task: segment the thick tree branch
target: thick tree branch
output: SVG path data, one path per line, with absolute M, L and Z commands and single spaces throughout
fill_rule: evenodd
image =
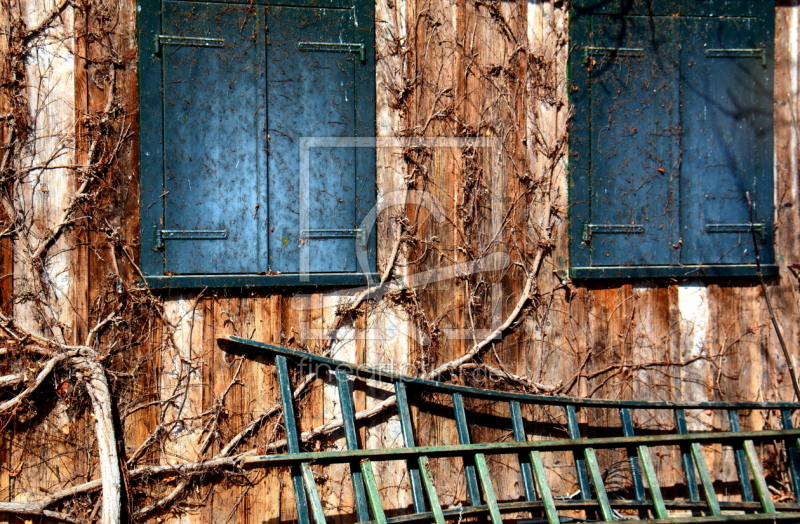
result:
M 82 521 L 77 520 L 66 514 L 47 510 L 40 504 L 13 503 L 9 502 L 0 502 L 0 513 L 24 516 L 35 516 L 42 517 L 72 524 L 81 524 Z M 31 522 L 29 519 L 25 522 Z
M 71 358 L 74 368 L 83 372 L 86 377 L 86 388 L 91 401 L 95 418 L 96 437 L 98 450 L 103 493 L 101 523 L 106 524 L 117 524 L 121 523 L 122 497 L 122 478 L 117 448 L 117 439 L 113 417 L 113 407 L 110 390 L 104 369 L 97 357 L 98 355 L 90 348 L 82 348 L 79 353 Z

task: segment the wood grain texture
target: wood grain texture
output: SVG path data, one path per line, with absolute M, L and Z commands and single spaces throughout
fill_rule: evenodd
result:
M 412 189 L 429 193 L 445 212 L 442 222 L 417 204 L 392 206 L 378 214 L 378 270 L 385 270 L 397 240 L 403 238 L 395 274 L 408 276 L 474 260 L 491 253 L 507 253 L 513 264 L 403 290 L 396 287 L 381 300 L 369 302 L 332 337 L 336 358 L 424 372 L 461 355 L 514 309 L 538 250 L 545 252 L 531 298 L 519 319 L 477 360 L 570 395 L 636 399 L 790 400 L 792 390 L 760 289 L 751 281 L 571 283 L 557 273 L 568 269 L 566 149 L 569 114 L 566 89 L 567 13 L 562 1 L 380 0 L 376 3 L 377 136 L 384 138 L 491 138 L 496 149 L 420 141 L 378 149 L 378 196 Z M 351 290 L 306 293 L 228 290 L 158 294 L 165 321 L 152 327 L 147 343 L 131 347 L 128 358 L 139 363 L 127 397 L 119 399 L 125 450 L 130 457 L 164 416 L 177 424 L 142 457 L 141 463 L 164 464 L 214 456 L 229 439 L 279 401 L 272 363 L 254 358 L 241 361 L 219 350 L 215 337 L 228 333 L 314 352 L 328 351 L 335 310 Z M 29 304 L 17 303 L 13 312 L 28 328 L 78 342 L 110 311 L 103 306 L 119 285 L 133 289 L 139 277 L 126 259 L 138 250 L 138 182 L 135 138 L 126 142 L 115 163 L 125 181 L 101 204 L 111 223 L 102 229 L 79 221 L 47 266 L 57 282 L 62 273 L 74 279 L 54 308 L 58 322 L 43 326 Z M 798 182 L 798 6 L 784 2 L 777 8 L 775 97 L 776 249 L 782 273 L 768 285 L 791 354 L 798 352 L 797 202 Z M 133 0 L 118 0 L 106 4 L 115 32 L 101 39 L 87 38 L 100 30 L 97 20 L 79 18 L 61 29 L 76 34 L 76 58 L 49 65 L 66 80 L 49 91 L 62 100 L 40 116 L 42 132 L 67 121 L 76 132 L 76 164 L 86 161 L 87 128 L 73 123 L 105 106 L 109 67 L 116 71 L 117 100 L 126 110 L 126 124 L 135 126 L 136 84 Z M 30 501 L 44 492 L 97 477 L 91 452 L 80 457 L 77 443 L 91 439 L 91 424 L 70 419 L 70 411 L 56 404 L 44 419 L 7 426 L 0 449 L 0 496 L 7 501 Z M 151 516 L 150 522 L 289 522 L 297 518 L 290 480 L 284 472 L 249 472 L 245 474 L 211 474 L 188 489 L 174 514 Z M 450 400 L 430 395 L 413 412 L 419 444 L 445 444 L 457 441 Z M 75 186 L 74 175 L 65 170 L 46 174 L 37 190 L 19 196 L 33 202 L 38 229 L 52 225 Z M 338 401 L 332 383 L 319 380 L 296 402 L 301 430 L 310 430 L 338 416 Z M 315 470 L 326 513 L 335 521 L 352 521 L 353 498 L 346 467 L 331 471 Z M 474 440 L 511 439 L 506 407 L 475 403 L 467 405 Z M 389 513 L 411 506 L 404 464 L 375 465 L 381 497 Z M 464 470 L 459 461 L 432 460 L 432 470 L 443 504 L 466 501 Z M 525 414 L 538 422 L 525 428 L 530 439 L 563 438 L 565 429 L 564 413 L 547 408 L 526 408 Z M 499 499 L 521 497 L 516 456 L 488 461 Z M 359 427 L 362 444 L 381 447 L 399 444 L 398 420 L 387 415 Z M 555 496 L 570 496 L 576 489 L 575 474 L 566 455 L 544 455 Z M 280 417 L 273 417 L 241 443 L 239 451 L 262 450 L 285 436 Z M 668 467 L 678 452 L 666 447 L 653 457 L 663 487 L 684 490 L 682 473 Z M 601 434 L 617 415 L 588 410 L 579 414 L 584 434 Z M 705 456 L 712 473 L 735 481 L 729 455 L 720 447 Z M 369 408 L 386 395 L 372 384 L 355 385 L 355 409 Z M 9 243 L 0 240 L 0 309 L 10 305 L 3 275 L 10 274 Z M 636 413 L 637 430 L 671 427 L 675 422 L 659 413 Z M 690 429 L 724 428 L 727 422 L 717 415 L 688 412 Z M 15 293 L 32 292 L 30 273 L 15 264 Z M 776 421 L 755 412 L 741 421 L 746 428 L 759 429 Z M 625 458 L 618 454 L 599 453 L 600 467 L 610 472 Z M 340 431 L 314 445 L 330 450 L 344 445 Z M 457 372 L 441 378 L 472 384 L 479 375 Z M 181 479 L 169 478 L 152 493 L 164 495 Z M 526 387 L 488 378 L 483 387 Z M 53 439 L 65 425 L 80 435 Z M 45 457 L 33 459 L 23 444 L 30 444 Z M 210 433 L 214 441 L 206 451 L 199 446 Z M 18 243 L 14 263 L 26 260 Z M 46 77 L 31 65 L 31 79 Z M 119 238 L 109 245 L 110 231 Z M 11 475 L 22 462 L 21 475 Z

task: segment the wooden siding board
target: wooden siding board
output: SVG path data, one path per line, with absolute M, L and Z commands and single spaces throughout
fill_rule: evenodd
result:
M 506 239 L 514 248 L 533 252 L 550 234 L 553 242 L 537 282 L 539 297 L 512 334 L 487 354 L 487 361 L 546 384 L 567 384 L 585 361 L 585 374 L 610 366 L 691 359 L 702 350 L 726 353 L 715 362 L 623 372 L 601 385 L 608 375 L 579 379 L 569 394 L 589 394 L 635 398 L 710 398 L 766 400 L 793 396 L 760 290 L 752 281 L 696 284 L 615 282 L 564 286 L 553 272 L 567 269 L 566 184 L 563 158 L 547 156 L 566 132 L 569 109 L 564 102 L 566 12 L 560 2 L 503 2 L 497 9 L 513 35 L 526 47 L 527 57 L 519 53 L 487 6 L 466 0 L 392 2 L 380 0 L 377 5 L 378 79 L 378 135 L 418 134 L 433 137 L 487 132 L 502 139 L 505 154 L 499 179 L 491 179 L 492 159 L 481 156 L 479 186 L 502 193 L 502 206 L 515 202 L 527 186 L 513 177 L 523 173 L 543 187 L 510 214 L 510 223 L 526 233 Z M 320 333 L 332 322 L 333 299 L 312 295 L 313 310 L 297 310 L 291 297 L 259 290 L 245 297 L 234 294 L 202 299 L 191 327 L 181 320 L 176 349 L 159 351 L 159 338 L 135 350 L 142 361 L 138 390 L 144 396 L 158 376 L 164 389 L 170 384 L 169 363 L 182 354 L 202 370 L 187 396 L 196 414 L 210 409 L 232 379 L 236 367 L 216 346 L 215 337 L 228 332 L 276 343 L 324 348 L 323 337 L 298 338 L 304 324 Z M 429 149 L 422 173 L 403 160 L 403 148 L 379 149 L 378 185 L 381 193 L 403 189 L 410 174 L 416 189 L 429 191 L 442 203 L 450 220 L 440 224 L 414 206 L 389 210 L 379 217 L 379 270 L 384 268 L 398 234 L 397 220 L 407 212 L 416 237 L 428 241 L 408 249 L 409 259 L 419 261 L 398 271 L 411 273 L 469 259 L 492 242 L 492 208 L 476 204 L 474 218 L 460 210 L 473 173 L 459 149 Z M 493 321 L 483 293 L 483 309 L 467 313 L 476 281 L 467 279 L 429 285 L 406 302 L 369 304 L 347 339 L 348 360 L 437 365 L 462 354 L 475 342 L 441 335 L 443 329 L 485 328 Z M 795 123 L 798 112 L 798 7 L 784 2 L 776 12 L 776 246 L 782 275 L 769 283 L 771 295 L 792 354 L 798 352 L 797 278 L 790 267 L 796 260 L 798 146 Z M 289 480 L 282 472 L 248 476 L 253 485 L 216 481 L 188 499 L 201 508 L 173 520 L 185 522 L 287 522 L 296 518 Z M 73 287 L 68 339 L 81 341 L 97 314 L 91 305 L 104 294 L 113 271 L 103 232 L 87 231 L 82 227 L 68 238 L 70 272 L 79 282 Z M 232 388 L 225 403 L 228 414 L 219 431 L 224 440 L 277 400 L 271 365 L 249 360 L 242 365 L 241 384 Z M 114 254 L 127 250 L 136 261 L 138 193 L 134 142 L 120 153 L 118 165 L 128 173 L 130 184 L 120 188 L 110 211 L 124 244 Z M 115 3 L 119 21 L 114 39 L 125 66 L 117 70 L 120 101 L 132 110 L 136 103 L 132 0 Z M 432 469 L 445 506 L 466 499 L 461 465 L 435 459 Z M 75 112 L 101 109 L 106 93 L 90 79 L 102 73 L 102 67 L 91 63 L 85 73 L 75 74 Z M 300 402 L 304 430 L 318 425 L 335 413 L 333 391 L 318 386 Z M 454 442 L 456 434 L 452 417 L 414 411 L 418 431 L 432 444 Z M 11 479 L 8 466 L 0 474 L 0 494 L 7 500 L 21 499 L 65 479 L 28 476 L 29 481 Z M 157 422 L 157 408 L 148 408 L 124 420 L 126 449 L 136 449 Z M 405 508 L 403 467 L 379 475 L 382 496 L 388 508 Z M 490 461 L 500 498 L 519 495 L 514 461 L 504 457 Z M 45 449 L 45 434 L 25 429 L 10 433 L 9 448 L 0 454 L 11 467 L 26 458 L 20 444 L 24 438 Z M 347 477 L 341 470 L 322 489 L 333 516 L 353 506 L 348 493 L 334 484 Z M 502 315 L 507 314 L 517 300 L 524 276 L 510 270 L 502 280 Z M 563 420 L 542 410 L 533 415 L 551 423 L 529 428 L 532 438 L 547 438 L 560 430 Z M 162 298 L 169 315 L 175 322 L 196 295 L 175 293 Z M 44 225 L 64 206 L 51 195 L 37 197 L 37 220 Z M 393 420 L 363 431 L 367 442 L 385 443 L 396 433 Z M 568 470 L 549 479 L 558 495 L 570 495 L 575 476 Z M 242 447 L 263 447 L 280 436 L 272 424 Z M 90 476 L 93 465 L 72 452 L 62 466 Z M 734 478 L 722 451 L 707 455 L 709 467 Z M 31 308 L 18 305 L 14 312 L 29 326 L 38 330 Z M 690 416 L 698 428 L 725 423 L 700 413 Z M 119 268 L 126 286 L 136 283 L 136 272 L 125 263 Z M 504 437 L 502 428 L 477 428 L 481 438 Z M 665 472 L 658 460 L 664 485 L 679 483 L 681 474 Z M 637 424 L 670 425 L 671 421 L 640 415 Z M 359 389 L 355 396 L 357 409 L 369 406 L 373 400 Z M 611 419 L 585 413 L 583 421 L 599 426 Z M 0 240 L 0 279 L 10 264 Z M 101 43 L 84 49 L 88 58 L 102 58 Z M 196 426 L 184 442 L 191 448 L 203 435 Z M 742 423 L 761 428 L 766 421 L 756 413 Z M 699 302 L 681 303 L 690 291 L 706 297 Z M 495 65 L 507 68 L 498 77 L 485 75 Z M 25 270 L 19 269 L 17 291 L 24 289 Z M 557 214 L 552 227 L 541 219 L 552 211 Z M 601 466 L 610 464 L 615 457 L 600 455 Z M 467 407 L 482 412 L 492 407 L 478 405 Z M 71 67 L 80 72 L 82 58 Z

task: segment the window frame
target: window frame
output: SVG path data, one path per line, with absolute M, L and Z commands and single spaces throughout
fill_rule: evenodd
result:
M 744 0 L 671 1 L 617 0 L 573 0 L 570 12 L 570 46 L 567 89 L 574 112 L 570 128 L 570 150 L 567 174 L 568 180 L 570 277 L 577 280 L 631 278 L 678 279 L 714 277 L 751 277 L 760 274 L 756 262 L 745 264 L 649 265 L 592 265 L 591 250 L 584 231 L 591 222 L 592 181 L 593 171 L 592 159 L 591 116 L 587 94 L 583 103 L 573 103 L 575 91 L 589 87 L 589 74 L 584 63 L 585 47 L 591 45 L 590 15 L 645 16 L 690 16 L 694 17 L 753 16 L 763 23 L 762 30 L 768 45 L 763 58 L 769 69 L 770 89 L 774 84 L 774 2 L 770 0 L 751 2 Z M 774 183 L 774 133 L 771 127 L 768 132 L 769 154 L 769 172 L 755 174 L 759 182 L 756 201 L 763 205 L 768 204 L 768 210 L 763 217 L 764 225 L 759 247 L 762 254 L 760 269 L 762 276 L 776 276 L 779 268 L 775 263 L 773 231 L 774 215 L 773 187 Z M 686 150 L 685 145 L 675 150 L 680 154 Z M 680 206 L 677 213 L 681 215 Z
M 363 240 L 364 250 L 356 249 L 359 265 L 366 259 L 368 267 L 351 272 L 304 272 L 292 273 L 268 272 L 235 274 L 215 273 L 174 275 L 166 271 L 162 234 L 165 202 L 164 161 L 164 124 L 161 56 L 157 49 L 157 39 L 161 32 L 161 14 L 164 0 L 137 0 L 137 25 L 139 77 L 139 120 L 140 248 L 139 261 L 143 279 L 142 284 L 152 289 L 209 288 L 240 288 L 263 287 L 267 288 L 340 287 L 371 285 L 379 278 L 376 268 L 376 224 L 364 223 L 366 234 Z M 264 9 L 271 6 L 282 7 L 341 8 L 355 10 L 358 21 L 354 30 L 357 40 L 363 43 L 363 67 L 356 67 L 355 83 L 358 92 L 367 94 L 355 102 L 356 111 L 366 125 L 356 127 L 360 148 L 368 147 L 375 137 L 375 86 L 374 3 L 368 0 L 203 0 L 207 3 L 253 6 Z M 367 172 L 356 172 L 357 178 L 368 177 L 366 184 L 370 197 L 364 203 L 360 199 L 362 192 L 356 188 L 356 220 L 364 220 L 368 215 L 377 195 L 375 157 L 374 152 Z

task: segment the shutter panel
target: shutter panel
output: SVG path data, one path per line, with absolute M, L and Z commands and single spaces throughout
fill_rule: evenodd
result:
M 260 261 L 267 256 L 262 224 L 267 212 L 264 191 L 265 158 L 263 153 L 265 110 L 263 67 L 263 35 L 259 30 L 255 12 L 247 8 L 221 4 L 186 2 L 164 2 L 162 36 L 157 37 L 163 63 L 164 173 L 165 202 L 163 239 L 166 271 L 176 274 L 219 273 L 254 273 L 262 270 Z
M 269 101 L 268 123 L 270 228 L 268 234 L 270 269 L 285 272 L 342 272 L 357 271 L 356 244 L 360 239 L 358 235 L 356 151 L 351 140 L 312 141 L 308 150 L 308 171 L 301 167 L 301 147 L 303 139 L 346 137 L 350 139 L 356 135 L 356 68 L 363 67 L 366 42 L 355 41 L 354 10 L 298 7 L 267 7 L 267 94 Z
M 583 224 L 582 240 L 591 247 L 591 266 L 665 265 L 677 262 L 677 251 L 672 247 L 677 229 L 676 186 L 677 74 L 674 39 L 675 21 L 669 18 L 592 16 L 591 44 L 585 48 L 585 66 L 589 69 L 591 159 L 590 185 L 591 189 L 589 221 Z
M 681 63 L 682 77 L 681 86 L 683 131 L 681 172 L 683 253 L 681 261 L 685 264 L 751 264 L 755 263 L 746 191 L 756 204 L 754 223 L 761 240 L 771 239 L 772 161 L 772 99 L 770 46 L 756 35 L 761 27 L 756 18 L 683 18 L 682 39 L 694 45 L 684 45 Z M 764 263 L 772 262 L 771 242 L 759 246 L 764 252 Z

